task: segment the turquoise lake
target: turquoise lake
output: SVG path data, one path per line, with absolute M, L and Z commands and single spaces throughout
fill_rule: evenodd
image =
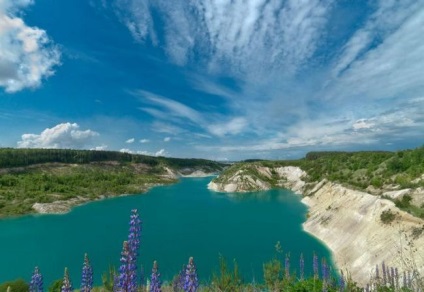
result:
M 1 248 L 0 283 L 18 278 L 22 278 L 28 281 L 35 266 L 39 266 L 47 289 L 52 281 L 63 277 L 64 267 L 68 267 L 74 287 L 79 287 L 84 253 L 88 253 L 94 270 L 94 279 L 97 284 L 101 284 L 101 276 L 112 265 L 118 268 L 122 242 L 127 239 L 128 223 L 131 209 L 137 208 L 143 223 L 140 253 L 140 264 L 144 267 L 146 274 L 150 273 L 153 260 L 157 260 L 163 280 L 170 280 L 188 260 L 190 256 L 194 257 L 199 277 L 203 281 L 211 280 L 212 271 L 217 271 L 219 254 L 223 254 L 231 267 L 233 259 L 237 260 L 244 281 L 262 281 L 262 264 L 276 256 L 275 245 L 279 240 L 284 253 L 290 253 L 292 271 L 296 270 L 299 257 L 302 252 L 305 256 L 305 274 L 311 274 L 313 251 L 330 261 L 330 252 L 322 243 L 302 230 L 301 224 L 306 220 L 307 209 L 301 202 L 298 196 L 287 190 L 279 190 L 229 195 L 212 192 L 206 188 L 210 178 L 184 178 L 175 185 L 155 187 L 145 194 L 116 198 L 90 203 L 73 209 L 70 213 L 63 215 L 40 215 L 0 220 L 0 236 Z

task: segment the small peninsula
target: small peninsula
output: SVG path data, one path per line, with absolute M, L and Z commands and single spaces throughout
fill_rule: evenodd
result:
M 209 189 L 220 192 L 245 192 L 270 189 L 277 187 L 289 189 L 302 196 L 302 202 L 309 207 L 308 217 L 303 226 L 305 230 L 324 242 L 332 250 L 335 262 L 341 270 L 349 271 L 354 281 L 362 285 L 369 282 L 371 273 L 383 262 L 387 264 L 400 267 L 405 270 L 417 268 L 422 275 L 424 271 L 424 191 L 424 146 L 413 150 L 400 151 L 396 153 L 388 152 L 317 152 L 309 153 L 304 159 L 293 161 L 258 161 L 236 164 L 226 170 L 209 184 Z

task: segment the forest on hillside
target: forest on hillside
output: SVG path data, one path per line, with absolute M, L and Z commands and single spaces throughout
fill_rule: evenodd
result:
M 105 197 L 127 194 L 135 194 L 145 192 L 150 186 L 173 183 L 177 180 L 168 176 L 167 169 L 180 173 L 185 174 L 198 170 L 208 173 L 218 172 L 222 170 L 224 165 L 217 162 L 201 159 L 187 159 L 160 157 L 155 157 L 108 151 L 99 151 L 60 149 L 22 149 L 2 148 L 0 152 L 0 217 L 20 215 L 34 213 L 33 207 L 34 203 L 47 203 L 75 199 L 80 201 L 93 200 Z
M 243 170 L 243 174 L 248 174 L 254 177 L 257 177 L 277 187 L 279 179 L 275 174 L 270 178 L 265 176 L 258 172 L 255 166 L 266 166 L 271 168 L 285 166 L 298 166 L 308 174 L 303 179 L 307 182 L 313 184 L 324 179 L 332 182 L 339 183 L 353 189 L 361 190 L 376 195 L 382 195 L 385 191 L 389 191 L 403 189 L 415 189 L 424 187 L 424 145 L 415 149 L 411 149 L 394 152 L 380 151 L 342 152 L 333 151 L 331 152 L 308 152 L 304 158 L 297 160 L 270 161 L 252 160 L 239 163 L 233 165 L 220 174 L 215 182 L 224 182 L 239 170 Z M 411 195 L 406 195 L 401 198 L 394 201 L 398 207 L 418 217 L 424 218 L 424 203 L 413 204 Z

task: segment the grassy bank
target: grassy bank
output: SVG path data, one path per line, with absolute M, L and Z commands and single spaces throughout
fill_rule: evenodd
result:
M 0 217 L 13 216 L 34 213 L 32 206 L 36 203 L 48 203 L 78 198 L 82 200 L 93 200 L 105 197 L 126 194 L 134 194 L 143 192 L 153 185 L 174 183 L 176 180 L 171 173 L 178 173 L 187 174 L 197 170 L 208 172 L 217 172 L 222 170 L 223 165 L 216 162 L 199 159 L 182 159 L 148 156 L 106 151 L 63 150 L 53 149 L 8 149 L 0 149 Z

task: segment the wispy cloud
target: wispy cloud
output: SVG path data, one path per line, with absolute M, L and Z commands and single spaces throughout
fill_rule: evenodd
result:
M 143 144 L 148 143 L 151 141 L 148 139 L 140 139 L 139 142 Z
M 203 123 L 203 118 L 199 112 L 187 106 L 180 102 L 161 96 L 145 91 L 141 90 L 136 93 L 143 98 L 142 102 L 149 102 L 157 106 L 162 109 L 162 111 L 152 108 L 140 108 L 143 110 L 156 117 L 161 118 L 172 116 L 177 118 L 186 119 L 192 122 L 200 124 Z
M 322 117 L 316 120 L 304 120 L 289 127 L 283 132 L 281 132 L 270 139 L 264 139 L 247 142 L 242 145 L 197 146 L 203 151 L 236 152 L 249 152 L 282 150 L 303 148 L 306 149 L 327 149 L 333 147 L 352 149 L 356 145 L 373 145 L 377 144 L 381 145 L 397 143 L 407 138 L 411 139 L 422 139 L 422 130 L 424 127 L 424 119 L 421 108 L 424 108 L 424 98 L 418 98 L 412 100 L 396 104 L 396 110 L 384 111 L 376 115 L 358 119 L 349 119 L 341 121 L 335 117 Z
M 197 59 L 202 63 L 206 63 L 212 71 L 224 69 L 223 63 L 226 70 L 231 70 L 235 73 L 241 72 L 245 74 L 250 72 L 267 71 L 271 68 L 277 68 L 284 67 L 286 72 L 296 72 L 314 54 L 323 33 L 323 29 L 327 22 L 326 16 L 331 8 L 331 1 L 327 0 L 300 1 L 292 0 L 283 2 L 279 0 L 221 1 L 217 0 L 192 2 L 180 0 L 170 2 L 165 0 L 153 1 L 117 0 L 116 4 L 120 9 L 118 13 L 121 19 L 137 40 L 142 41 L 150 39 L 155 44 L 163 43 L 166 52 L 176 64 L 184 65 L 191 59 Z M 159 39 L 156 32 L 159 24 L 154 22 L 152 15 L 154 12 L 161 18 L 160 23 L 164 25 L 165 33 L 163 38 Z
M 335 99 L 358 98 L 362 100 L 373 99 L 404 98 L 423 92 L 424 76 L 422 69 L 424 65 L 424 42 L 420 36 L 424 34 L 424 1 L 417 1 L 406 7 L 402 6 L 410 0 L 396 4 L 388 1 L 394 5 L 388 6 L 385 1 L 373 17 L 373 21 L 358 31 L 348 43 L 342 56 L 335 66 L 335 71 L 339 77 L 332 80 L 332 86 L 324 91 L 328 98 Z M 369 48 L 370 44 L 378 38 L 382 38 L 376 46 Z
M 42 79 L 51 76 L 54 72 L 54 67 L 60 63 L 60 53 L 57 47 L 52 44 L 46 32 L 40 28 L 27 26 L 24 21 L 17 13 L 21 9 L 26 6 L 32 4 L 33 1 L 27 0 L 2 0 L 0 6 L 0 87 L 4 87 L 7 93 L 11 93 L 19 91 L 25 88 L 34 88 L 40 86 Z
M 137 91 L 137 96 L 141 97 L 141 101 L 150 103 L 158 108 L 146 107 L 140 107 L 141 110 L 148 113 L 157 119 L 163 122 L 154 122 L 154 129 L 159 132 L 165 133 L 176 134 L 189 130 L 182 130 L 185 128 L 195 126 L 193 127 L 198 127 L 206 132 L 217 136 L 234 135 L 238 134 L 244 130 L 248 124 L 247 120 L 242 117 L 234 117 L 226 122 L 222 122 L 223 117 L 218 114 L 213 114 L 209 112 L 207 115 L 181 103 L 174 100 L 145 91 Z M 170 122 L 181 125 L 181 128 L 170 124 Z M 164 141 L 166 142 L 170 141 L 170 137 L 166 137 Z
M 131 138 L 127 140 L 126 139 L 125 143 L 130 144 L 134 143 L 135 139 L 136 138 Z
M 65 123 L 59 124 L 51 128 L 47 128 L 39 134 L 23 134 L 21 141 L 17 142 L 18 148 L 58 148 L 79 149 L 85 147 L 89 145 L 93 142 L 93 138 L 94 138 L 100 135 L 96 132 L 89 129 L 85 130 L 80 130 L 80 126 L 75 123 L 70 123 L 69 122 Z
M 239 139 L 221 139 L 221 146 L 197 144 L 198 149 L 218 149 L 224 151 L 272 151 L 284 149 L 343 146 L 348 147 L 386 143 L 391 143 L 399 137 L 419 140 L 419 131 L 424 131 L 421 99 L 424 93 L 424 0 L 378 1 L 362 5 L 366 12 L 360 21 L 339 19 L 335 17 L 343 3 L 329 0 L 298 1 L 290 0 L 181 1 L 155 1 L 117 0 L 121 19 L 130 28 L 128 21 L 137 28 L 137 37 L 141 42 L 152 41 L 153 45 L 163 49 L 170 61 L 178 65 L 186 65 L 193 73 L 186 77 L 192 88 L 210 96 L 218 96 L 223 108 L 216 112 L 194 97 L 177 97 L 169 98 L 140 91 L 148 103 L 141 109 L 156 119 L 156 124 L 165 125 L 163 132 L 172 133 L 169 126 L 176 127 L 180 134 L 196 132 L 221 138 L 235 135 Z M 333 34 L 339 25 L 348 28 L 339 36 Z M 220 78 L 231 78 L 230 86 Z

